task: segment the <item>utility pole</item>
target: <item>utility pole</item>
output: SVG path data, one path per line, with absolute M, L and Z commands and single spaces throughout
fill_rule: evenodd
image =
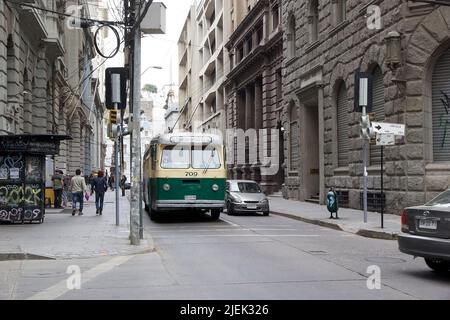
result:
M 140 225 L 140 211 L 141 205 L 139 202 L 141 190 L 140 171 L 141 164 L 140 157 L 141 152 L 140 125 L 140 114 L 141 108 L 140 104 L 141 72 L 141 33 L 139 17 L 141 13 L 139 12 L 140 5 L 137 0 L 132 0 L 130 9 L 134 11 L 132 14 L 134 26 L 132 30 L 133 34 L 129 36 L 133 37 L 132 48 L 132 62 L 131 66 L 132 70 L 132 87 L 133 97 L 132 104 L 133 108 L 131 145 L 132 145 L 132 166 L 131 189 L 131 201 L 130 224 L 130 239 L 132 245 L 139 245 L 140 243 L 139 231 Z

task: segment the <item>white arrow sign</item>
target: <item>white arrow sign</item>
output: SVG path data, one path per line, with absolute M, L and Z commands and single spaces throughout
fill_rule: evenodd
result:
M 376 139 L 376 145 L 379 146 L 390 146 L 395 145 L 395 135 L 391 134 L 377 134 Z
M 406 131 L 405 125 L 401 124 L 388 123 L 376 122 L 372 122 L 372 127 L 375 133 L 380 134 L 390 134 L 400 136 L 405 136 L 405 129 Z

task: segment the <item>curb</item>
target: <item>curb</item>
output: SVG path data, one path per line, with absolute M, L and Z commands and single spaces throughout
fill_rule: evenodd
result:
M 32 254 L 26 253 L 0 253 L 0 262 L 3 261 L 12 261 L 33 260 L 56 260 L 55 258 L 46 256 Z
M 387 240 L 393 240 L 393 241 L 398 239 L 398 234 L 372 230 L 360 229 L 356 234 L 363 237 L 376 239 Z
M 319 220 L 305 218 L 290 214 L 284 213 L 275 212 L 271 211 L 271 214 L 282 216 L 292 219 L 300 221 L 307 223 L 316 225 L 332 229 L 339 231 L 345 231 L 337 224 L 323 221 Z
M 276 212 L 271 211 L 271 214 L 277 215 L 311 224 L 332 229 L 337 231 L 350 232 L 363 237 L 375 239 L 386 240 L 391 240 L 393 241 L 398 239 L 398 234 L 386 232 L 378 231 L 363 229 L 358 230 L 357 232 L 345 230 L 339 225 L 335 223 L 327 222 L 321 220 L 311 219 L 306 218 L 298 216 L 292 214 Z

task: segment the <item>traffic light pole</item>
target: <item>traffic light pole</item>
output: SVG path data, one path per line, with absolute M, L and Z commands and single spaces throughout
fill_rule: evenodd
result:
M 368 143 L 367 139 L 363 136 L 363 183 L 364 187 L 363 192 L 363 199 L 364 219 L 364 223 L 368 223 L 368 211 L 367 204 L 368 182 L 367 162 L 368 154 Z M 362 106 L 362 117 L 367 117 L 366 106 Z
M 115 189 L 116 187 L 115 193 L 115 197 L 116 203 L 115 207 L 116 211 L 116 225 L 119 226 L 120 224 L 119 211 L 120 213 L 119 200 L 119 176 L 120 174 L 119 167 L 120 139 L 120 134 L 121 134 L 119 125 L 116 126 L 117 130 L 115 138 Z M 119 109 L 118 108 L 118 104 L 116 102 L 115 104 L 115 110 Z

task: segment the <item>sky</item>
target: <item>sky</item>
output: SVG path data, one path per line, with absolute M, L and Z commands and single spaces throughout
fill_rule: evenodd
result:
M 191 5 L 196 0 L 157 0 L 153 2 L 163 2 L 167 8 L 166 15 L 166 34 L 160 35 L 145 35 L 142 41 L 142 71 L 145 71 L 148 67 L 153 66 L 163 67 L 161 70 L 150 68 L 142 77 L 142 87 L 146 84 L 152 84 L 157 86 L 160 94 L 167 95 L 171 82 L 178 86 L 178 40 L 188 14 Z M 113 20 L 117 20 L 119 16 L 118 9 L 123 6 L 122 0 L 103 0 L 103 3 L 107 5 L 110 11 L 110 15 Z M 123 66 L 123 58 L 120 53 L 114 58 L 107 62 L 107 67 L 118 66 Z M 105 52 L 111 52 L 115 46 L 115 41 L 110 40 L 105 42 Z M 111 33 L 112 40 L 114 39 Z
M 178 40 L 188 14 L 190 6 L 195 0 L 163 0 L 162 2 L 167 6 L 166 17 L 167 21 L 166 26 L 166 35 L 146 35 L 142 42 L 142 71 L 151 66 L 159 66 L 163 68 L 162 70 L 150 69 L 143 75 L 142 80 L 143 86 L 147 83 L 156 85 L 160 92 L 166 93 L 171 88 L 167 85 L 174 83 L 178 86 Z M 171 74 L 171 63 L 172 65 L 172 77 Z

